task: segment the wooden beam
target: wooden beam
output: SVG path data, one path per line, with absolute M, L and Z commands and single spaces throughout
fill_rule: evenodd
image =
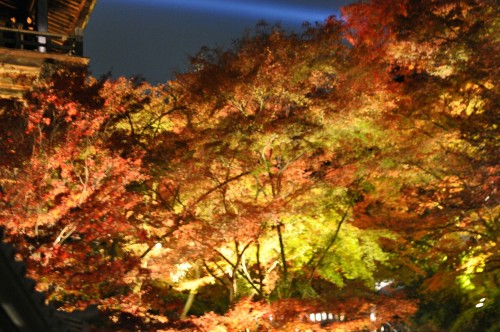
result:
M 56 61 L 59 62 L 72 64 L 77 65 L 87 66 L 89 62 L 89 58 L 73 56 L 64 54 L 44 53 L 37 52 L 33 51 L 28 51 L 6 48 L 0 47 L 0 65 L 13 63 L 17 64 L 24 65 L 40 64 L 46 62 L 52 62 Z

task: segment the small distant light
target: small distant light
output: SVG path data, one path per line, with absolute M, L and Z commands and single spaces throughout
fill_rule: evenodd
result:
M 376 314 L 374 313 L 370 313 L 370 321 L 375 322 L 376 320 Z
M 162 244 L 159 242 L 155 244 L 154 248 L 157 249 L 161 249 L 162 248 Z
M 383 325 L 380 330 L 380 331 L 384 332 L 385 331 L 385 327 Z
M 484 305 L 484 303 L 482 302 L 478 303 L 477 303 L 475 307 L 478 308 L 485 306 Z
M 480 302 L 484 302 L 486 299 L 487 298 L 482 298 L 478 301 Z
M 320 320 L 321 322 L 321 313 L 316 313 L 315 316 L 315 320 L 319 322 Z
M 313 313 L 312 312 L 309 316 L 310 320 L 314 322 L 315 320 L 315 314 Z
M 485 199 L 485 201 L 488 201 L 490 197 L 491 196 L 487 196 Z
M 332 313 L 328 313 L 328 320 L 333 320 L 334 317 Z
M 339 319 L 340 317 L 340 321 L 344 321 L 345 317 L 345 313 L 341 313 Z
M 393 280 L 382 280 L 384 281 L 376 282 L 375 284 L 375 288 L 377 291 L 393 283 Z
M 271 313 L 269 316 L 269 319 L 272 323 L 273 319 L 273 315 Z
M 327 313 L 326 312 L 322 312 L 321 315 L 322 320 L 326 320 L 327 318 Z

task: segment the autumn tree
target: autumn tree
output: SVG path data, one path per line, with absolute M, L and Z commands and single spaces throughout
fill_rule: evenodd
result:
M 137 299 L 140 295 L 140 279 L 147 277 L 139 269 L 139 254 L 130 249 L 132 244 L 147 242 L 146 227 L 139 221 L 132 218 L 133 212 L 144 204 L 142 195 L 133 188 L 148 179 L 143 169 L 143 153 L 138 144 L 123 141 L 119 123 L 147 105 L 150 98 L 131 83 L 96 80 L 89 77 L 83 68 L 53 68 L 53 73 L 27 94 L 24 101 L 4 110 L 2 117 L 2 168 L 1 223 L 29 265 L 29 272 L 38 282 L 38 287 L 47 293 L 49 299 L 71 310 L 93 303 L 101 305 L 101 309 L 120 307 L 125 311 L 135 311 Z
M 349 114 L 348 102 L 351 92 L 345 88 L 348 49 L 343 42 L 340 23 L 331 18 L 324 26 L 310 28 L 302 35 L 287 34 L 278 28 L 259 31 L 256 35 L 243 38 L 233 51 L 203 50 L 193 61 L 193 71 L 179 76 L 170 85 L 177 102 L 187 107 L 179 113 L 185 124 L 177 130 L 182 135 L 182 146 L 177 138 L 167 134 L 161 139 L 165 146 L 176 148 L 168 170 L 157 184 L 156 203 L 181 214 L 180 227 L 175 227 L 174 238 L 160 237 L 165 240 L 165 255 L 182 254 L 179 260 L 203 271 L 198 283 L 190 281 L 190 287 L 199 287 L 215 281 L 226 287 L 230 304 L 240 295 L 256 293 L 261 298 L 275 298 L 317 295 L 311 285 L 314 280 L 323 279 L 342 287 L 345 280 L 360 279 L 374 286 L 373 270 L 388 257 L 378 246 L 379 237 L 391 237 L 390 233 L 379 230 L 362 232 L 352 224 L 352 209 L 364 188 L 355 163 L 369 159 L 374 152 L 368 137 L 384 135 L 375 128 L 370 128 L 370 114 Z
M 388 168 L 384 174 L 371 174 L 372 179 L 378 188 L 393 186 L 390 199 L 386 195 L 376 198 L 372 194 L 358 214 L 367 216 L 366 222 L 372 223 L 378 219 L 381 224 L 394 228 L 391 224 L 398 224 L 408 242 L 402 263 L 415 272 L 419 279 L 423 279 L 422 290 L 432 293 L 440 292 L 443 302 L 458 297 L 465 303 L 461 309 L 465 318 L 453 328 L 463 329 L 474 313 L 482 314 L 473 308 L 481 298 L 488 299 L 484 313 L 494 310 L 498 297 L 498 258 L 495 248 L 498 241 L 498 194 L 496 189 L 498 177 L 498 117 L 496 113 L 498 44 L 494 36 L 497 28 L 498 12 L 494 2 L 466 1 L 407 1 L 394 4 L 389 1 L 374 1 L 347 7 L 346 14 L 354 48 L 360 45 L 370 53 L 378 71 L 378 77 L 383 77 L 385 66 L 385 90 L 396 95 L 395 107 L 384 109 L 385 119 L 391 119 L 387 130 L 396 129 L 405 136 L 398 135 L 393 155 L 386 156 Z M 393 172 L 399 170 L 417 179 L 406 185 L 397 177 L 387 175 L 387 171 Z M 384 8 L 384 21 L 359 13 L 372 13 Z M 488 326 L 488 319 L 483 316 L 484 326 Z M 373 34 L 378 29 L 384 33 Z

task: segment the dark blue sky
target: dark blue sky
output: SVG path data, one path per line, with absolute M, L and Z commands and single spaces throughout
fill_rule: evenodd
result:
M 346 0 L 130 0 L 98 0 L 85 31 L 85 56 L 91 57 L 91 71 L 94 76 L 100 76 L 110 70 L 114 77 L 140 75 L 153 84 L 164 82 L 172 78 L 173 71 L 181 72 L 187 69 L 189 56 L 197 53 L 202 46 L 230 48 L 232 41 L 242 36 L 246 29 L 252 29 L 258 21 L 263 19 L 269 23 L 280 22 L 284 28 L 300 31 L 303 21 L 322 21 L 331 14 L 338 14 L 339 7 L 353 1 Z

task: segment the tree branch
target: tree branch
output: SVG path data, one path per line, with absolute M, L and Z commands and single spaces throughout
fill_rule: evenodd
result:
M 311 271 L 307 281 L 308 285 L 311 282 L 315 272 L 319 267 L 325 258 L 327 253 L 331 247 L 332 247 L 336 240 L 338 236 L 340 230 L 343 223 L 346 219 L 348 212 L 351 207 L 350 204 L 346 209 L 339 223 L 335 232 L 327 245 L 327 246 L 314 266 Z

